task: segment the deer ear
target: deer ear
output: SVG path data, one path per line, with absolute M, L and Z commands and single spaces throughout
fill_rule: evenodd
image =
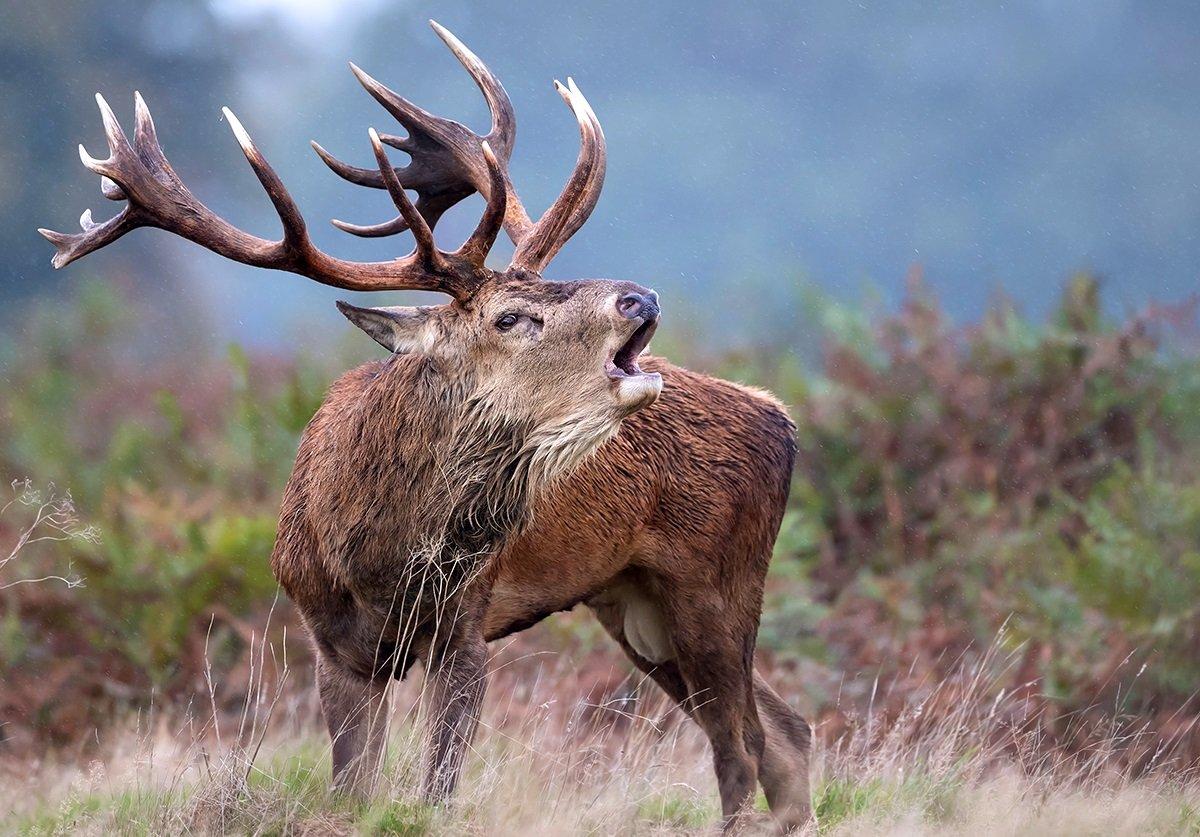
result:
M 355 306 L 343 301 L 337 301 L 337 306 L 341 313 L 378 343 L 393 353 L 427 353 L 433 348 L 434 332 L 431 323 L 434 318 L 429 308 L 403 306 L 367 308 Z

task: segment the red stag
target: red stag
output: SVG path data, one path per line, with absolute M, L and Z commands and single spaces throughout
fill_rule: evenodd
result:
M 131 144 L 104 99 L 98 96 L 110 153 L 100 161 L 80 149 L 85 166 L 101 176 L 104 196 L 126 202 L 120 214 L 99 224 L 85 211 L 80 234 L 40 231 L 58 248 L 52 264 L 59 268 L 142 226 L 163 228 L 237 262 L 301 274 L 324 284 L 351 290 L 435 289 L 453 298 L 443 306 L 364 309 L 340 303 L 341 312 L 392 353 L 339 378 L 305 431 L 284 497 L 271 567 L 302 614 L 315 645 L 320 696 L 333 745 L 334 783 L 347 790 L 369 791 L 378 771 L 387 683 L 420 660 L 430 683 L 424 792 L 435 801 L 451 794 L 476 725 L 485 682 L 486 644 L 581 603 L 589 607 L 637 667 L 647 673 L 701 726 L 710 739 L 726 825 L 734 826 L 759 781 L 782 827 L 809 823 L 809 726 L 753 669 L 766 568 L 784 511 L 795 453 L 794 428 L 782 406 L 766 393 L 691 372 L 643 354 L 659 321 L 658 295 L 639 284 L 608 280 L 546 281 L 544 267 L 594 210 L 605 174 L 605 139 L 593 110 L 573 83 L 555 86 L 578 120 L 582 150 L 562 194 L 536 223 L 528 216 L 507 175 L 516 124 L 509 97 L 488 67 L 436 22 L 433 28 L 478 84 L 492 111 L 487 137 L 415 106 L 352 65 L 359 82 L 407 131 L 406 137 L 369 133 L 377 167 L 351 167 L 312 144 L 329 168 L 352 183 L 388 191 L 400 214 L 372 227 L 333 222 L 356 235 L 381 236 L 411 230 L 417 248 L 402 259 L 371 263 L 344 261 L 316 248 L 295 202 L 232 113 L 224 113 L 283 225 L 282 239 L 270 242 L 236 228 L 203 205 L 177 176 L 161 150 L 146 103 L 135 93 L 136 130 Z M 477 191 L 487 200 L 482 219 L 467 241 L 455 251 L 438 250 L 431 231 L 445 210 Z M 516 245 L 512 263 L 500 272 L 485 267 L 485 257 L 502 227 Z M 382 144 L 409 154 L 408 166 L 393 168 Z

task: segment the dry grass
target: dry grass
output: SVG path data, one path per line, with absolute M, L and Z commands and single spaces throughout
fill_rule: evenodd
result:
M 69 541 L 96 543 L 100 534 L 95 527 L 83 524 L 78 515 L 70 492 L 60 492 L 52 482 L 44 488 L 36 486 L 29 478 L 11 480 L 8 496 L 0 495 L 0 518 L 14 509 L 25 514 L 15 516 L 25 518 L 16 523 L 16 533 L 11 543 L 0 542 L 0 592 L 26 584 L 58 583 L 71 590 L 83 585 L 83 580 L 72 572 L 69 565 L 66 574 L 54 573 L 31 577 L 15 573 L 12 566 L 30 546 L 41 543 L 60 544 Z
M 112 733 L 107 757 L 83 768 L 45 762 L 23 778 L 13 773 L 0 792 L 0 807 L 16 832 L 91 834 L 132 833 L 449 833 L 518 834 L 632 833 L 657 828 L 700 828 L 717 817 L 715 789 L 703 738 L 691 725 L 628 712 L 620 705 L 598 706 L 585 702 L 565 703 L 554 690 L 553 668 L 541 680 L 505 693 L 494 689 L 457 801 L 450 810 L 434 810 L 415 797 L 419 765 L 419 680 L 397 688 L 383 782 L 372 803 L 360 804 L 332 796 L 328 791 L 329 749 L 310 698 L 275 705 L 269 733 L 260 741 L 254 734 L 230 735 L 201 718 L 174 728 L 165 721 Z M 271 704 L 270 685 L 251 701 L 251 715 L 267 716 Z
M 393 722 L 382 786 L 370 803 L 356 803 L 329 795 L 327 743 L 308 689 L 279 688 L 289 675 L 285 664 L 260 645 L 256 675 L 242 714 L 218 720 L 211 711 L 160 715 L 108 731 L 101 758 L 82 768 L 66 760 L 12 768 L 0 788 L 5 833 L 82 834 L 246 833 L 251 834 L 622 834 L 711 833 L 720 813 L 706 745 L 699 731 L 667 706 L 655 690 L 630 678 L 601 703 L 562 694 L 573 662 L 563 655 L 546 655 L 533 676 L 509 677 L 500 653 L 483 722 L 457 801 L 448 809 L 432 809 L 417 800 L 419 676 L 399 686 L 393 698 Z M 1165 834 L 1200 833 L 1200 782 L 1174 765 L 1167 749 L 1135 775 L 1120 766 L 1137 733 L 1115 729 L 1091 751 L 1069 755 L 1044 747 L 1022 719 L 1027 697 L 991 693 L 1009 660 L 994 649 L 891 719 L 867 713 L 832 742 L 820 734 L 814 760 L 815 800 L 823 834 Z M 769 818 L 759 812 L 750 830 L 769 833 Z

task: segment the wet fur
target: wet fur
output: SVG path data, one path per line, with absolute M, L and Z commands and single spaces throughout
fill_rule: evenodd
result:
M 626 418 L 619 433 L 577 470 L 559 483 L 536 505 L 532 524 L 499 555 L 485 628 L 489 641 L 522 629 L 554 612 L 585 603 L 631 659 L 689 712 L 710 737 L 727 826 L 736 826 L 758 779 L 782 828 L 810 825 L 809 776 L 810 727 L 756 672 L 753 663 L 765 577 L 787 501 L 796 451 L 795 429 L 784 407 L 767 393 L 683 369 L 660 359 L 643 358 L 642 367 L 662 372 L 664 391 L 654 404 Z M 674 651 L 674 658 L 660 664 L 643 658 L 625 633 L 627 604 L 642 614 L 647 600 L 655 604 Z M 631 586 L 638 592 L 633 603 L 622 591 Z
M 811 822 L 808 781 L 809 725 L 754 672 L 753 660 L 765 575 L 787 500 L 795 454 L 794 427 L 782 406 L 767 394 L 679 368 L 659 359 L 643 358 L 643 368 L 663 373 L 665 385 L 658 402 L 626 418 L 616 436 L 600 444 L 553 442 L 558 431 L 458 419 L 453 427 L 455 443 L 481 445 L 460 461 L 437 448 L 470 383 L 440 383 L 425 359 L 397 357 L 351 371 L 338 381 L 305 434 L 284 502 L 273 568 L 307 621 L 322 657 L 365 682 L 403 673 L 418 655 L 429 665 L 435 700 L 426 789 L 436 799 L 452 791 L 483 692 L 484 642 L 530 626 L 553 612 L 586 603 L 632 660 L 683 706 L 710 736 L 727 825 L 735 825 L 760 782 L 782 826 L 795 827 Z M 452 611 L 414 591 L 422 547 L 431 543 L 463 563 L 448 586 L 458 595 Z M 625 635 L 628 589 L 636 590 L 640 619 L 649 613 L 668 638 L 670 660 L 645 660 Z M 417 643 L 396 642 L 397 589 L 405 609 L 419 610 Z M 353 719 L 353 705 L 326 711 Z M 432 634 L 446 635 L 434 654 Z M 376 758 L 365 745 L 361 758 Z
M 532 427 L 506 418 L 471 394 L 471 380 L 444 375 L 432 359 L 396 354 L 387 360 L 358 367 L 338 380 L 303 435 L 293 474 L 285 491 L 272 567 L 279 581 L 299 607 L 323 659 L 365 680 L 403 675 L 426 648 L 437 623 L 508 534 L 519 530 L 528 516 L 537 450 L 529 445 Z

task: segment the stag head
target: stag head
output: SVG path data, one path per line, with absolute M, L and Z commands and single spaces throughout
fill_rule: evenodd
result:
M 376 166 L 362 169 L 340 161 L 314 142 L 313 149 L 334 172 L 354 184 L 387 190 L 399 213 L 392 219 L 369 227 L 334 220 L 337 228 L 358 236 L 379 237 L 410 231 L 417 245 L 411 254 L 388 262 L 351 262 L 327 254 L 314 246 L 296 203 L 230 110 L 223 111 L 248 161 L 274 205 L 283 227 L 283 238 L 274 242 L 243 232 L 205 207 L 179 179 L 163 153 L 146 102 L 135 92 L 136 129 L 131 143 L 104 98 L 96 94 L 110 151 L 106 159 L 94 159 L 80 146 L 83 165 L 100 176 L 103 196 L 126 204 L 115 217 L 97 224 L 85 210 L 79 234 L 39 230 L 58 249 L 51 263 L 58 269 L 142 226 L 158 227 L 243 264 L 293 272 L 327 285 L 357 291 L 414 289 L 444 292 L 452 301 L 439 306 L 362 308 L 339 301 L 341 312 L 392 353 L 425 355 L 440 372 L 472 381 L 472 398 L 485 398 L 509 414 L 542 423 L 572 422 L 615 427 L 622 417 L 653 402 L 661 391 L 661 377 L 640 370 L 637 359 L 647 346 L 660 318 L 657 294 L 634 283 L 608 280 L 546 281 L 541 274 L 547 264 L 590 215 L 598 199 L 605 174 L 605 140 L 596 115 L 573 81 L 555 87 L 578 121 L 582 146 L 573 172 L 555 203 L 535 222 L 527 215 L 506 171 L 515 138 L 515 115 L 505 90 L 491 71 L 450 32 L 431 20 L 433 28 L 475 80 L 491 108 L 492 124 L 487 136 L 478 136 L 460 123 L 425 112 L 351 64 L 359 83 L 406 129 L 406 137 L 368 131 Z M 436 246 L 432 230 L 447 209 L 477 191 L 487 200 L 483 216 L 466 243 L 452 252 Z M 512 262 L 503 270 L 491 270 L 484 262 L 502 227 L 516 245 Z M 385 143 L 410 155 L 409 164 L 394 168 L 384 150 Z M 404 190 L 417 193 L 415 204 Z

